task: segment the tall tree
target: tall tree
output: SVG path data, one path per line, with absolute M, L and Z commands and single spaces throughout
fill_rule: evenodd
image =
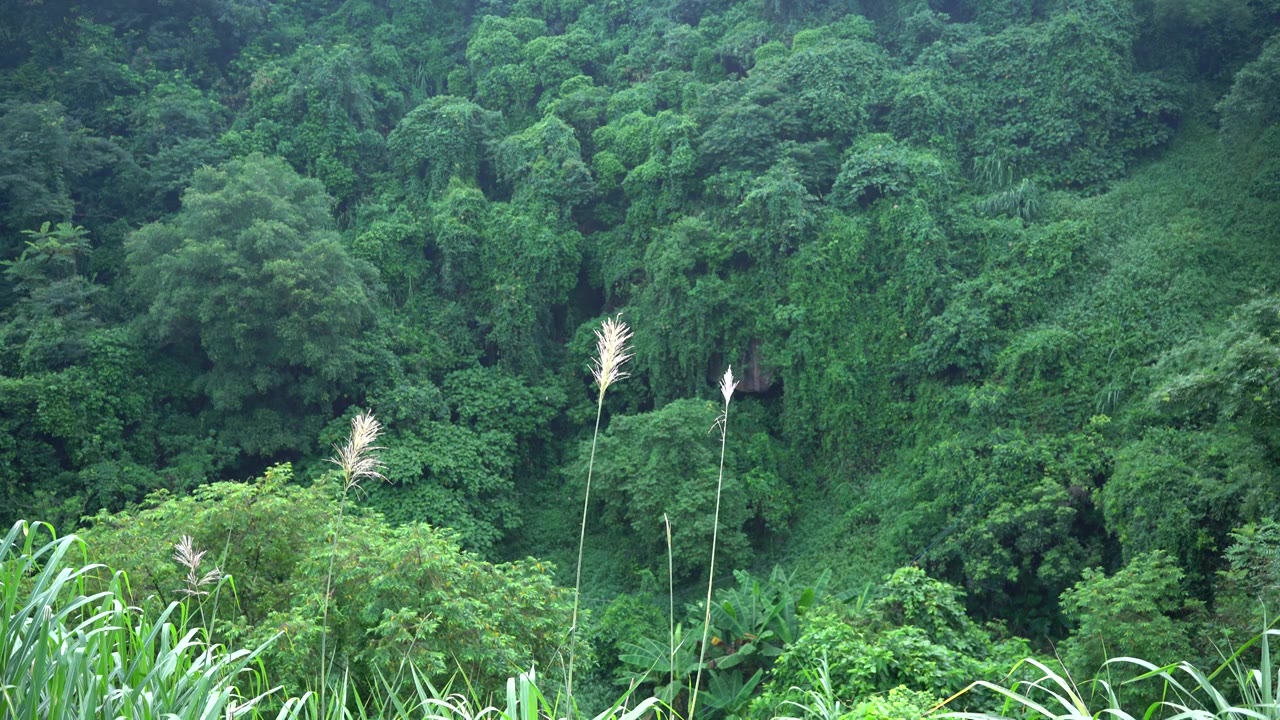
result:
M 195 173 L 194 183 L 183 196 L 183 208 L 172 220 L 143 227 L 126 242 L 132 288 L 146 306 L 139 325 L 159 350 L 181 354 L 196 376 L 196 383 L 215 412 L 226 416 L 228 430 L 243 449 L 254 454 L 307 446 L 354 375 L 360 356 L 360 338 L 371 317 L 370 285 L 376 280 L 369 264 L 351 258 L 337 236 L 329 213 L 331 202 L 319 182 L 299 176 L 282 160 L 254 155 Z

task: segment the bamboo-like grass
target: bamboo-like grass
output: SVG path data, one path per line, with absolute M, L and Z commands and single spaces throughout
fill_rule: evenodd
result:
M 210 642 L 204 628 L 190 626 L 185 604 L 173 602 L 156 616 L 124 604 L 128 582 L 123 573 L 110 574 L 103 583 L 103 567 L 85 562 L 82 543 L 75 535 L 57 538 L 49 525 L 19 521 L 0 541 L 0 716 L 24 720 L 117 717 L 145 720 L 162 718 L 180 720 L 257 717 L 259 703 L 274 689 L 246 699 L 235 686 L 238 679 L 261 686 L 262 677 L 253 664 L 262 650 L 232 650 Z
M 668 665 L 670 669 L 670 683 L 673 687 L 675 683 L 675 658 L 676 648 L 674 600 L 674 582 L 672 536 L 670 520 L 668 514 L 664 512 L 663 517 L 666 533 L 666 542 L 668 561 L 669 598 L 669 612 L 668 616 L 669 622 L 669 646 Z
M 1044 718 L 1048 720 L 1094 720 L 1101 717 L 1123 720 L 1280 720 L 1280 667 L 1273 666 L 1270 644 L 1271 637 L 1280 637 L 1280 630 L 1268 628 L 1228 656 L 1212 672 L 1205 672 L 1189 662 L 1183 661 L 1160 666 L 1143 659 L 1128 657 L 1111 658 L 1106 664 L 1136 666 L 1145 672 L 1123 683 L 1157 683 L 1157 700 L 1144 707 L 1126 707 L 1113 686 L 1102 678 L 1089 681 L 1086 693 L 1068 677 L 1036 659 L 1024 659 L 1014 671 L 1024 664 L 1034 668 L 1041 677 L 1032 681 L 1003 685 L 982 680 L 976 681 L 941 704 L 939 708 L 976 689 L 985 689 L 1005 698 L 1001 713 L 944 712 L 935 717 L 971 720 L 1004 720 L 1008 718 Z M 1246 661 L 1246 655 L 1256 645 L 1259 652 L 1256 664 Z
M 497 698 L 480 698 L 472 692 L 453 691 L 452 685 L 437 687 L 410 663 L 394 679 L 378 678 L 379 686 L 367 697 L 360 696 L 345 674 L 322 703 L 314 692 L 292 700 L 286 709 L 289 718 L 301 720 L 371 720 L 375 718 L 390 720 L 546 720 L 580 718 L 584 720 L 667 720 L 674 717 L 658 698 L 646 698 L 631 706 L 636 687 L 631 687 L 603 711 L 590 718 L 582 717 L 571 703 L 562 704 L 559 696 L 548 697 L 540 690 L 534 670 L 508 678 L 504 695 Z

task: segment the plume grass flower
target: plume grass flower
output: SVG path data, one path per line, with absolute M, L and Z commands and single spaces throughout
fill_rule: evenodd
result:
M 727 407 L 735 390 L 740 381 L 735 380 L 733 375 L 731 366 L 729 366 L 721 380 L 720 385 L 720 390 L 725 402 L 727 412 Z
M 344 493 L 360 487 L 360 483 L 366 479 L 379 479 L 387 481 L 381 470 L 386 466 L 375 453 L 386 448 L 374 444 L 383 431 L 381 424 L 369 410 L 356 415 L 352 420 L 351 429 L 346 442 L 341 445 L 333 444 L 336 456 L 327 460 L 339 466 L 343 474 L 343 487 Z
M 628 326 L 620 320 L 620 315 L 604 320 L 600 329 L 594 331 L 597 339 L 596 348 L 596 355 L 592 360 L 592 374 L 599 391 L 598 402 L 602 402 L 606 391 L 610 385 L 629 376 L 621 367 L 634 356 L 627 344 L 633 334 Z
M 199 573 L 203 559 L 207 552 L 202 550 L 196 551 L 193 538 L 189 535 L 184 535 L 175 546 L 174 557 L 175 562 L 188 571 L 184 579 L 186 587 L 179 591 L 188 596 L 208 596 L 208 592 L 199 588 L 208 585 L 215 584 L 223 578 L 223 572 L 216 567 L 203 575 Z

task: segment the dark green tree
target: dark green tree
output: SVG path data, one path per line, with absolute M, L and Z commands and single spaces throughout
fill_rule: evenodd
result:
M 75 195 L 81 194 L 92 175 L 123 160 L 121 151 L 111 142 L 92 136 L 75 120 L 66 116 L 62 107 L 55 103 L 20 103 L 0 101 L 0 229 L 0 257 L 13 260 L 21 251 L 20 231 L 31 228 L 51 219 L 55 222 L 70 221 L 77 209 Z
M 1280 80 L 1276 80 L 1280 72 L 1280 35 L 1268 40 L 1258 57 L 1241 68 L 1234 77 L 1230 91 L 1216 106 L 1221 116 L 1223 134 L 1238 140 L 1245 139 L 1280 120 Z
M 351 259 L 332 227 L 331 202 L 318 182 L 300 177 L 281 160 L 255 155 L 196 172 L 193 185 L 184 193 L 182 210 L 170 220 L 142 228 L 127 241 L 130 286 L 145 308 L 138 325 L 157 351 L 182 356 L 195 377 L 195 384 L 218 417 L 237 420 L 227 433 L 250 454 L 309 447 L 308 428 L 312 438 L 352 379 L 361 354 L 360 336 L 370 321 L 373 273 L 367 264 Z
M 590 200 L 595 189 L 589 168 L 582 159 L 580 145 L 572 128 L 558 117 L 549 116 L 521 132 L 508 137 L 497 144 L 494 151 L 498 176 L 501 181 L 512 184 L 512 202 L 537 206 L 537 210 L 552 216 L 568 217 L 574 208 Z
M 305 45 L 286 58 L 261 68 L 249 88 L 249 105 L 221 140 L 236 155 L 258 152 L 283 156 L 298 170 L 321 180 L 327 192 L 337 200 L 341 209 L 348 209 L 371 188 L 371 180 L 386 163 L 384 133 L 391 127 L 385 111 L 399 102 L 395 92 L 375 82 L 369 73 L 363 54 L 347 44 L 330 47 Z
M 593 482 L 593 499 L 598 499 L 598 509 L 592 511 L 591 525 L 608 528 L 611 541 L 625 544 L 640 567 L 665 567 L 666 542 L 661 523 L 664 512 L 670 518 L 674 567 L 678 577 L 689 578 L 705 571 L 709 558 L 713 511 L 716 499 L 717 449 L 707 431 L 716 419 L 717 407 L 706 400 L 677 400 L 653 412 L 613 418 L 607 431 L 599 438 Z M 780 480 L 766 467 L 753 468 L 740 460 L 746 453 L 734 451 L 735 440 L 730 438 L 721 503 L 717 559 L 724 567 L 742 567 L 751 548 L 743 525 L 760 513 L 759 501 L 779 491 Z M 585 477 L 586 452 L 567 468 L 572 487 Z

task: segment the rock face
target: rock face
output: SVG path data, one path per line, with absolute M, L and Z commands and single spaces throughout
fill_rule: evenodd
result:
M 773 369 L 761 362 L 759 348 L 760 344 L 758 340 L 752 340 L 743 359 L 743 364 L 741 370 L 741 378 L 737 390 L 746 393 L 764 393 L 769 391 L 773 384 Z

